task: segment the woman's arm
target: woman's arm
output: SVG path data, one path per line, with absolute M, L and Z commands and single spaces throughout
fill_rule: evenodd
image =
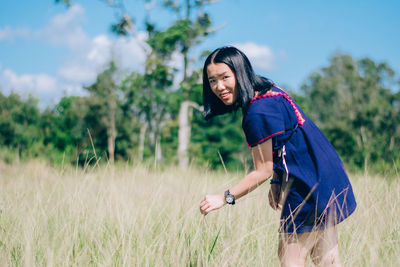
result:
M 269 140 L 257 146 L 252 148 L 252 153 L 254 164 L 255 169 L 247 175 L 238 183 L 234 186 L 229 189 L 230 193 L 235 196 L 235 199 L 238 199 L 243 196 L 250 192 L 267 180 L 273 173 L 272 141 L 270 138 Z M 200 210 L 203 215 L 207 215 L 211 211 L 221 208 L 225 203 L 225 198 L 223 193 L 218 195 L 206 195 L 202 201 L 200 205 Z

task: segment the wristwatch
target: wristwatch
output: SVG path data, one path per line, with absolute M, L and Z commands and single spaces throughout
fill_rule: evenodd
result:
M 224 194 L 226 203 L 232 205 L 236 204 L 235 203 L 235 199 L 234 195 L 231 194 L 229 190 L 226 190 Z

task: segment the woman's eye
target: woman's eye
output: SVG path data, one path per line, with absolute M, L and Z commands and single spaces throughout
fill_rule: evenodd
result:
M 222 78 L 227 79 L 229 78 L 229 76 L 225 76 Z

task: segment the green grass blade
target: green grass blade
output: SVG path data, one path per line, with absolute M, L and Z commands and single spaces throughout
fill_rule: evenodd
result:
M 208 262 L 209 262 L 213 251 L 215 247 L 215 246 L 220 234 L 221 228 L 220 228 L 213 243 L 213 244 L 208 256 Z

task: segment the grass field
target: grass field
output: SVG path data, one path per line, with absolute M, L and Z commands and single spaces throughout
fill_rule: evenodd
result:
M 199 211 L 199 204 L 205 193 L 220 193 L 242 177 L 243 173 L 218 173 L 202 169 L 191 169 L 186 171 L 170 168 L 159 170 L 141 166 L 102 166 L 86 170 L 70 168 L 55 169 L 39 161 L 17 165 L 0 164 L 0 266 L 278 266 L 277 252 L 279 213 L 269 207 L 267 197 L 269 187 L 267 183 L 239 201 L 235 206 L 226 206 L 204 218 Z M 351 177 L 358 204 L 357 212 L 339 226 L 340 253 L 344 266 L 400 266 L 400 177 L 386 178 L 364 175 L 356 176 Z

